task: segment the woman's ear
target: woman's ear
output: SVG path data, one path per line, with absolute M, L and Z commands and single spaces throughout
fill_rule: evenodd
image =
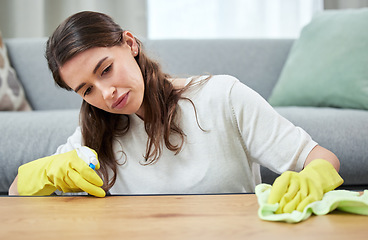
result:
M 138 55 L 139 49 L 139 47 L 137 42 L 134 36 L 131 32 L 127 31 L 125 31 L 121 34 L 123 34 L 123 39 L 127 45 L 131 48 L 132 53 L 134 57 Z

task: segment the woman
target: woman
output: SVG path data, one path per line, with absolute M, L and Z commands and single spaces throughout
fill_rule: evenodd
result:
M 270 105 L 255 92 L 231 76 L 205 76 L 186 79 L 173 78 L 161 71 L 160 66 L 145 55 L 141 42 L 128 31 L 124 31 L 109 16 L 94 12 L 80 12 L 65 20 L 48 40 L 46 56 L 55 81 L 60 87 L 77 92 L 83 99 L 80 115 L 80 126 L 64 145 L 59 147 L 55 155 L 31 162 L 20 167 L 16 178 L 9 190 L 9 194 L 34 195 L 48 195 L 57 189 L 66 192 L 76 192 L 85 191 L 93 195 L 103 197 L 107 191 L 114 194 L 175 193 L 205 193 L 254 192 L 255 186 L 261 182 L 259 165 L 280 173 L 288 170 L 299 171 L 312 162 L 317 163 L 317 172 L 329 170 L 333 177 L 329 189 L 337 187 L 341 182 L 338 176 L 339 161 L 335 155 L 312 140 L 306 132 L 295 126 L 275 112 Z M 310 181 L 308 170 L 305 175 L 283 174 L 273 188 L 272 201 L 286 203 L 308 198 L 309 194 L 303 190 L 311 186 L 325 192 L 324 179 Z M 77 151 L 82 144 L 96 151 L 99 161 L 97 174 L 81 161 Z M 289 190 L 290 181 L 299 183 Z M 320 163 L 314 159 L 325 159 Z

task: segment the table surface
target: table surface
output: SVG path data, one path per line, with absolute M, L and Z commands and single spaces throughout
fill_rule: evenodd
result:
M 335 211 L 327 215 L 321 216 L 312 216 L 304 222 L 293 224 L 277 222 L 269 222 L 259 219 L 257 214 L 258 206 L 255 194 L 226 194 L 224 195 L 177 195 L 155 196 L 110 196 L 103 198 L 96 198 L 91 196 L 61 197 L 0 197 L 0 239 L 69 239 L 127 239 L 232 239 L 283 239 L 366 239 L 368 231 L 368 217 Z

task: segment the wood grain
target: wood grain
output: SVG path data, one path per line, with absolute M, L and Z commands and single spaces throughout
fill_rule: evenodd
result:
M 111 196 L 103 198 L 97 198 L 88 196 L 80 197 L 0 197 L 0 239 L 91 239 L 226 239 L 291 239 L 295 238 L 300 239 L 365 239 L 367 235 L 368 217 L 344 213 L 336 211 L 325 216 L 313 216 L 301 223 L 293 224 L 261 221 L 257 214 L 258 206 L 256 196 L 252 194 L 235 194 L 233 195 L 183 195 L 161 196 Z

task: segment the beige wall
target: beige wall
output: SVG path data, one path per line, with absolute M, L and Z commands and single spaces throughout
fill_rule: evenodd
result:
M 85 10 L 89 10 L 103 12 L 114 18 L 117 23 L 121 25 L 123 29 L 131 30 L 139 37 L 147 37 L 146 0 L 58 0 L 0 0 L 0 30 L 5 38 L 22 37 L 44 37 L 49 36 L 58 25 L 63 20 L 74 13 Z

